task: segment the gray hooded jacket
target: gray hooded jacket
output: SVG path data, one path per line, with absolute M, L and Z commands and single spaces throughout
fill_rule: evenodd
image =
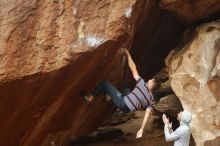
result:
M 174 132 L 170 131 L 169 126 L 167 125 L 164 126 L 164 130 L 166 141 L 174 141 L 174 146 L 189 146 L 189 144 L 191 132 L 189 124 L 190 124 L 192 118 L 192 114 L 189 111 L 185 110 L 184 110 L 182 114 L 182 119 L 181 117 L 180 125 Z

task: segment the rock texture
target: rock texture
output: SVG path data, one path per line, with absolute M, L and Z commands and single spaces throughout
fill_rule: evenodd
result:
M 190 110 L 193 114 L 193 120 L 191 124 L 192 128 L 193 136 L 197 145 L 200 146 L 204 145 L 211 146 L 215 146 L 219 145 L 220 127 L 220 93 L 220 84 L 219 83 L 220 77 L 220 21 L 216 21 L 210 23 L 204 24 L 198 27 L 194 33 L 192 39 L 188 43 L 184 45 L 180 51 L 175 51 L 171 52 L 166 61 L 169 66 L 169 74 L 171 82 L 171 85 L 174 91 L 179 98 L 182 104 L 184 109 Z
M 7 81 L 21 78 L 24 76 L 32 75 L 40 72 L 43 73 L 50 72 L 65 66 L 71 62 L 80 58 L 80 53 L 86 52 L 94 50 L 101 45 L 109 45 L 110 49 L 114 50 L 117 41 L 120 36 L 124 35 L 125 40 L 129 32 L 131 32 L 128 27 L 130 23 L 129 22 L 135 1 L 131 0 L 125 2 L 107 1 L 83 1 L 77 0 L 73 1 L 69 0 L 52 0 L 40 1 L 34 0 L 30 1 L 26 0 L 20 0 L 18 1 L 10 0 L 8 1 L 1 1 L 1 37 L 0 44 L 1 52 L 0 52 L 2 61 L 1 66 L 1 72 L 0 81 Z
M 123 78 L 123 74 L 130 71 L 125 70 L 126 61 L 122 54 L 121 47 L 126 47 L 130 48 L 133 40 L 133 36 L 137 28 L 146 25 L 143 32 L 147 35 L 150 30 L 151 32 L 146 40 L 154 36 L 154 30 L 158 34 L 167 28 L 173 28 L 168 24 L 176 25 L 173 18 L 160 9 L 158 5 L 159 1 L 151 0 L 128 0 L 124 1 L 112 0 L 14 0 L 0 1 L 0 56 L 1 60 L 0 69 L 0 130 L 0 145 L 12 146 L 17 145 L 27 146 L 34 145 L 38 146 L 59 145 L 67 145 L 69 141 L 76 139 L 87 134 L 99 126 L 102 121 L 106 118 L 106 113 L 111 112 L 110 105 L 102 98 L 98 98 L 93 104 L 89 105 L 85 104 L 79 94 L 80 91 L 91 92 L 95 86 L 103 79 L 109 79 L 116 85 L 120 85 Z M 169 40 L 172 36 L 161 36 L 157 35 L 151 45 L 157 44 L 162 41 L 156 39 Z M 168 34 L 175 34 L 178 29 L 180 24 L 178 24 L 178 28 Z M 160 70 L 160 65 L 150 71 Z M 164 54 L 158 51 L 159 47 L 155 45 L 158 54 Z M 157 25 L 164 29 L 158 30 Z M 168 43 L 167 47 L 172 46 Z
M 110 79 L 113 83 L 118 85 L 121 81 L 125 66 L 125 60 L 120 49 L 122 47 L 130 47 L 134 32 L 136 23 L 145 18 L 145 15 L 140 15 L 142 10 L 145 8 L 146 15 L 150 16 L 152 10 L 156 8 L 156 16 L 163 11 L 159 11 L 158 2 L 153 0 L 147 1 L 142 0 L 138 1 L 132 0 L 123 1 L 111 0 L 96 0 L 94 1 L 86 0 L 9 0 L 0 2 L 0 56 L 1 60 L 0 69 L 0 117 L 2 117 L 0 121 L 1 128 L 0 135 L 0 145 L 21 145 L 23 146 L 36 145 L 60 144 L 65 145 L 70 141 L 85 135 L 96 128 L 105 118 L 110 106 L 101 98 L 97 100 L 91 105 L 86 105 L 80 97 L 78 93 L 82 90 L 86 92 L 91 92 L 95 85 L 104 78 Z M 159 26 L 161 18 L 155 17 Z M 155 22 L 153 21 L 148 26 L 154 26 Z
M 161 99 L 160 99 L 159 103 L 155 104 L 154 108 L 156 108 L 154 109 L 161 113 L 161 115 L 164 113 L 168 115 L 168 116 L 172 116 L 172 117 L 176 118 L 178 113 L 181 111 L 182 111 L 182 106 L 178 98 L 173 94 L 166 96 Z
M 176 14 L 179 18 L 180 19 L 186 23 L 193 23 L 198 21 L 199 20 L 203 20 L 215 18 L 220 16 L 220 1 L 218 0 L 161 0 L 161 2 L 160 4 L 162 8 L 170 11 Z
M 161 9 L 157 0 L 147 0 L 142 7 L 141 16 L 145 17 L 138 17 L 138 19 L 135 32 L 131 46 L 131 52 L 133 53 L 133 57 L 136 64 L 139 72 L 142 77 L 146 79 L 150 78 L 160 71 L 164 66 L 164 60 L 167 55 L 172 49 L 178 45 L 180 37 L 185 29 L 185 26 L 179 22 L 176 18 L 166 11 Z
M 141 6 L 143 1 L 128 0 L 124 1 L 110 0 L 24 0 L 4 0 L 0 2 L 0 56 L 1 60 L 0 69 L 0 129 L 0 145 L 5 146 L 31 146 L 66 145 L 70 141 L 88 133 L 96 128 L 105 118 L 110 106 L 101 98 L 89 106 L 83 102 L 79 95 L 80 90 L 90 92 L 99 81 L 105 78 L 112 79 L 116 85 L 121 81 L 122 77 L 124 62 L 120 48 L 123 44 L 125 46 L 131 37 L 136 19 L 140 11 L 136 8 Z

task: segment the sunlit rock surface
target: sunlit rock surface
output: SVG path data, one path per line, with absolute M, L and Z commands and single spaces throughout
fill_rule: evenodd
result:
M 220 65 L 220 21 L 204 24 L 196 28 L 196 30 L 190 40 L 183 46 L 181 51 L 175 51 L 171 52 L 166 61 L 169 66 L 169 74 L 172 88 L 180 100 L 184 109 L 188 109 L 193 113 L 192 130 L 193 135 L 196 142 L 198 146 L 206 145 L 208 146 L 215 145 L 215 146 L 219 145 L 220 127 Z

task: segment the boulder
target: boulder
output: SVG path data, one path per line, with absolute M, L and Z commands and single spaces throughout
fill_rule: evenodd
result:
M 0 69 L 0 130 L 0 145 L 5 146 L 13 146 L 17 145 L 28 146 L 47 146 L 52 143 L 55 145 L 67 145 L 72 139 L 76 139 L 89 133 L 98 127 L 110 112 L 109 108 L 111 105 L 106 102 L 101 98 L 96 99 L 93 104 L 87 105 L 79 94 L 81 90 L 89 94 L 99 82 L 104 79 L 109 79 L 116 85 L 120 85 L 125 65 L 125 61 L 123 51 L 119 48 L 126 46 L 131 37 L 135 23 L 141 9 L 136 8 L 142 5 L 143 1 L 128 0 L 124 1 L 88 0 L 8 0 L 6 1 L 0 1 L 0 56 L 1 60 Z
M 159 113 L 160 111 L 161 115 L 164 113 L 168 115 L 168 116 L 172 116 L 172 117 L 176 118 L 178 113 L 183 110 L 181 103 L 178 98 L 175 94 L 171 94 L 171 95 L 166 96 L 160 99 L 160 100 L 157 104 L 156 103 L 154 107 Z
M 110 80 L 116 87 L 121 87 L 124 79 L 124 74 L 128 73 L 125 56 L 120 48 L 125 47 L 130 48 L 136 29 L 143 30 L 140 25 L 143 19 L 147 25 L 145 33 L 152 31 L 147 39 L 154 35 L 154 31 L 166 30 L 167 26 L 173 31 L 169 34 L 174 34 L 179 29 L 174 29 L 167 24 L 176 25 L 176 21 L 172 21 L 174 18 L 162 11 L 158 5 L 158 1 L 130 0 L 123 1 L 113 0 L 36 0 L 8 0 L 0 2 L 0 56 L 1 60 L 0 69 L 0 118 L 0 145 L 12 146 L 17 145 L 28 146 L 33 145 L 47 146 L 51 144 L 58 145 L 58 144 L 65 145 L 74 140 L 86 135 L 101 125 L 101 124 L 112 111 L 110 107 L 112 106 L 101 97 L 96 99 L 93 103 L 89 105 L 85 103 L 79 94 L 81 90 L 89 94 L 101 80 L 106 79 Z M 159 30 L 155 28 L 164 24 L 159 22 L 165 17 L 167 25 Z M 155 41 L 159 38 L 164 38 L 169 39 L 168 35 L 159 36 L 150 44 L 156 44 L 163 41 Z M 156 66 L 152 71 L 160 70 L 160 66 Z M 160 48 L 156 46 L 157 50 L 157 54 L 164 54 L 159 51 Z
M 172 51 L 166 60 L 166 63 L 169 67 L 169 74 L 171 85 L 174 91 L 180 100 L 184 109 L 190 110 L 193 114 L 193 119 L 191 124 L 192 128 L 192 133 L 196 143 L 198 146 L 202 146 L 206 143 L 215 145 L 216 146 L 220 144 L 217 142 L 211 142 L 212 140 L 215 141 L 219 139 L 220 133 L 220 103 L 219 92 L 220 86 L 219 82 L 220 74 L 220 21 L 219 20 L 201 25 L 191 34 L 194 34 L 188 42 L 184 45 L 180 51 Z

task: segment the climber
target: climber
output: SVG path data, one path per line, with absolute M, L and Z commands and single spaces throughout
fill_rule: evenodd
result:
M 178 121 L 179 119 L 180 125 L 173 133 L 172 127 L 172 123 L 170 123 L 168 118 L 167 118 L 165 114 L 164 113 L 162 117 L 164 124 L 164 129 L 165 137 L 166 141 L 174 141 L 174 146 L 189 146 L 190 137 L 191 133 L 190 124 L 192 118 L 192 114 L 189 111 L 185 110 L 179 113 L 178 113 L 177 117 Z
M 97 86 L 92 94 L 88 95 L 85 95 L 84 98 L 87 102 L 91 102 L 94 98 L 103 92 L 106 93 L 108 98 L 111 97 L 113 101 L 113 102 L 118 108 L 127 113 L 127 112 L 141 110 L 141 109 L 145 109 L 145 114 L 141 127 L 137 133 L 136 138 L 138 138 L 142 137 L 143 131 L 146 124 L 151 114 L 152 110 L 152 106 L 154 103 L 154 98 L 152 92 L 154 90 L 159 88 L 160 84 L 157 80 L 153 79 L 149 80 L 146 84 L 145 82 L 139 75 L 135 65 L 129 52 L 125 48 L 125 53 L 128 59 L 128 64 L 131 71 L 135 80 L 136 80 L 136 85 L 132 92 L 129 93 L 128 90 L 124 90 L 127 92 L 122 93 L 117 90 L 111 83 L 107 81 L 103 81 Z

